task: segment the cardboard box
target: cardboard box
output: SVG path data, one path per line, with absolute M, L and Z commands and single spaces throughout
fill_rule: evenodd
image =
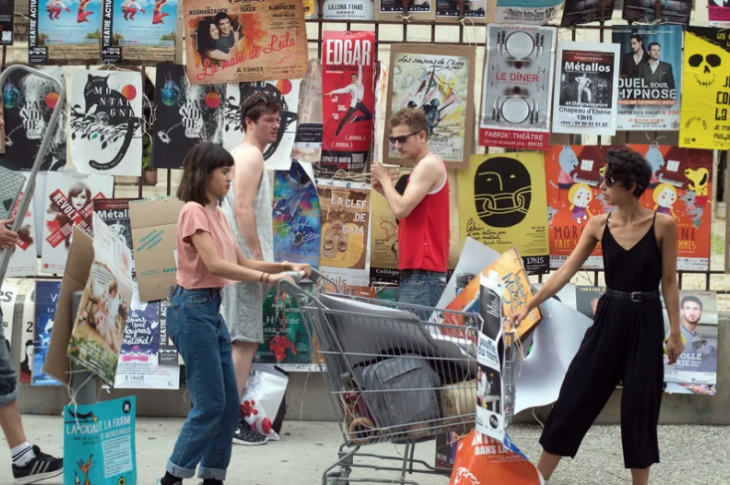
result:
M 176 283 L 176 263 L 175 259 L 177 220 L 184 203 L 175 197 L 166 197 L 129 201 L 129 212 L 137 279 L 141 301 L 156 301 L 166 299 L 167 295 L 167 287 Z
M 55 315 L 51 340 L 42 372 L 64 384 L 70 384 L 70 362 L 67 355 L 68 347 L 76 315 L 71 314 L 73 293 L 77 291 L 83 291 L 86 285 L 95 256 L 93 239 L 77 226 L 73 226 L 72 243 L 70 247 L 65 271 L 63 276 L 60 293 Z

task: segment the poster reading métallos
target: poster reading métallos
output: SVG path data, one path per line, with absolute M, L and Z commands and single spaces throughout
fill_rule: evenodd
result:
M 552 91 L 552 82 L 554 74 L 554 56 L 556 41 L 556 32 L 554 28 L 511 25 L 489 24 L 487 30 L 487 55 L 483 80 L 481 118 L 479 134 L 479 145 L 512 148 L 547 149 L 549 144 Z
M 619 74 L 619 92 L 617 129 L 626 131 L 643 130 L 679 130 L 682 59 L 682 28 L 678 25 L 661 25 L 659 26 L 617 26 L 613 28 L 613 42 L 621 45 L 621 58 Z
M 226 0 L 188 0 L 184 5 L 187 70 L 191 84 L 203 84 L 260 81 L 271 79 L 301 79 L 305 76 L 308 57 L 307 35 L 302 4 L 302 0 L 268 0 L 264 2 L 233 2 Z

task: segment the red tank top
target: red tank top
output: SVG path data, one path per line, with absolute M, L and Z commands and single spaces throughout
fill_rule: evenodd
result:
M 444 164 L 444 183 L 439 189 L 429 192 L 407 217 L 400 220 L 398 232 L 399 260 L 399 269 L 424 270 L 446 273 L 449 250 L 450 233 L 449 184 Z

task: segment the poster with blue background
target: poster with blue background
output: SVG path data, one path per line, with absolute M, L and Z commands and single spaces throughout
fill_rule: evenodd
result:
M 48 376 L 42 372 L 51 339 L 55 316 L 56 308 L 60 294 L 61 285 L 61 281 L 37 281 L 36 286 L 36 300 L 34 350 L 32 381 L 32 385 L 37 386 L 61 385 L 56 380 Z
M 176 38 L 178 0 L 113 0 L 113 14 L 112 27 L 114 39 L 113 46 L 145 46 L 174 47 Z
M 48 0 L 38 2 L 38 40 L 40 46 L 76 46 L 80 45 L 99 46 L 101 36 L 101 0 Z
M 137 485 L 135 433 L 136 417 L 136 398 L 131 396 L 89 405 L 69 405 L 64 407 L 64 484 L 119 485 Z

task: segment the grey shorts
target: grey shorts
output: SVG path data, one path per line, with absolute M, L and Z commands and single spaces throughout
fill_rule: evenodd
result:
M 228 327 L 232 342 L 264 343 L 263 331 L 263 305 L 269 286 L 258 283 L 239 283 L 222 288 L 222 296 L 221 313 Z
M 17 379 L 15 371 L 13 367 L 9 350 L 3 332 L 2 317 L 0 312 L 0 408 L 6 406 L 14 401 L 18 398 Z

